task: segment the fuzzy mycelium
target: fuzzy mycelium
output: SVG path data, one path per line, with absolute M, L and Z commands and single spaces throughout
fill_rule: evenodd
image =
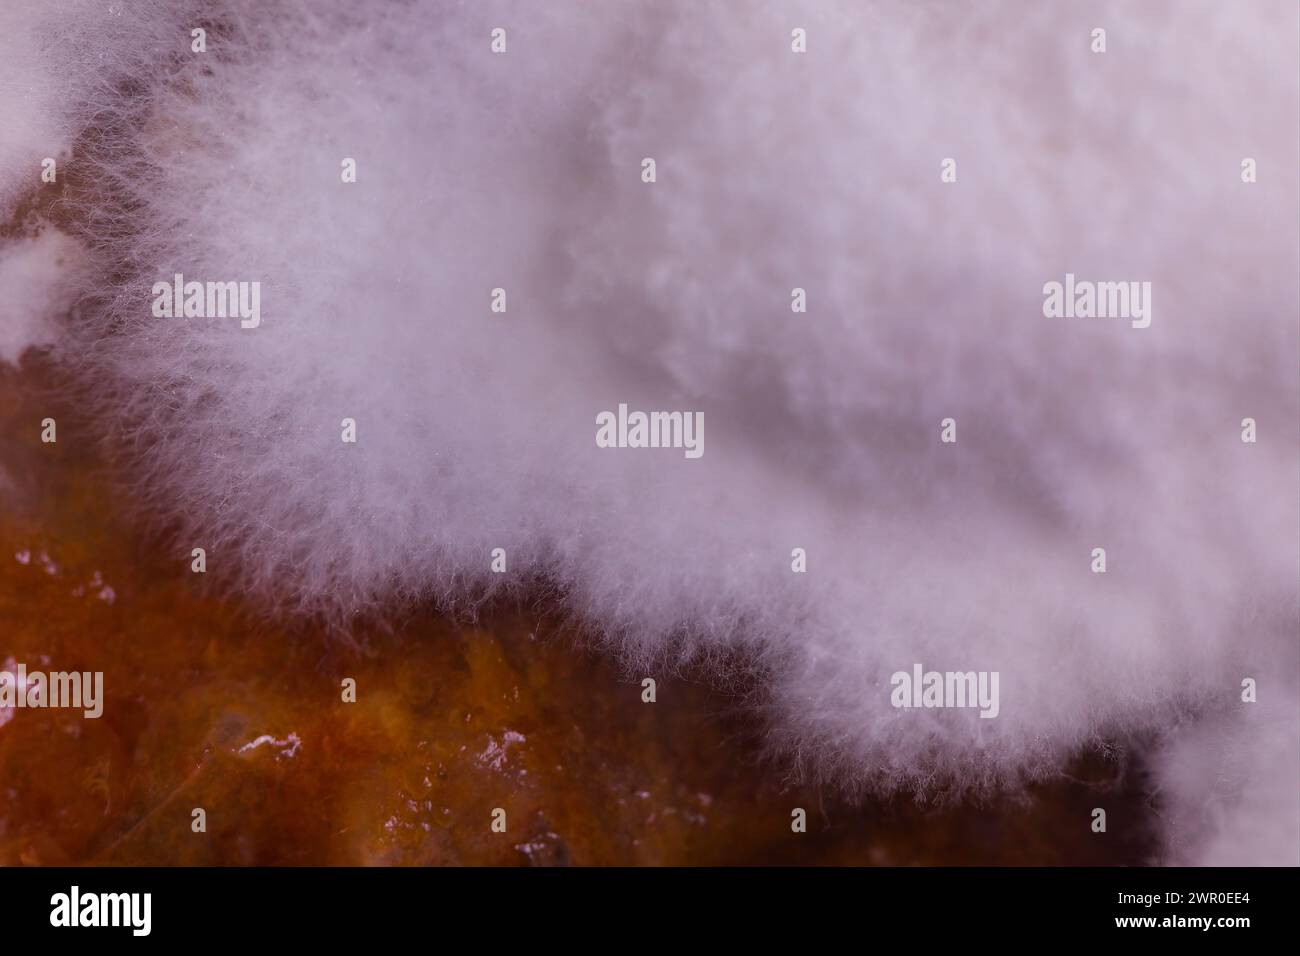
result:
M 828 786 L 922 795 L 1010 788 L 1056 772 L 1079 750 L 1109 740 L 1146 754 L 1168 819 L 1167 861 L 1296 863 L 1298 493 L 1296 12 L 1293 4 L 1178 2 L 1091 5 L 796 2 L 516 3 L 217 0 L 207 3 L 49 4 L 8 0 L 0 83 L 31 95 L 3 98 L 2 201 L 12 205 L 53 155 L 88 188 L 71 230 L 99 267 L 55 353 L 78 369 L 143 498 L 235 586 L 280 612 L 348 616 L 421 599 L 453 609 L 539 585 L 638 669 L 743 654 L 774 751 Z M 598 446 L 594 416 L 621 406 L 708 415 L 708 454 Z M 998 713 L 891 706 L 890 676 L 913 667 L 1000 674 Z M 153 314 L 151 289 L 176 277 L 260 284 L 260 322 Z M 1159 308 L 1131 322 L 1049 313 L 1043 285 L 1072 276 L 1146 285 Z M 1258 680 L 1258 702 L 1242 702 L 1245 678 Z M 1258 422 L 1257 441 L 1242 442 L 1242 419 Z M 3 270 L 6 300 L 23 283 Z

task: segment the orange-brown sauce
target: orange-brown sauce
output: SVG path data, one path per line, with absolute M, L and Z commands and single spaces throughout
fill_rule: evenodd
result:
M 1150 810 L 1136 785 L 1099 758 L 1082 759 L 1069 780 L 1038 788 L 1025 800 L 997 799 L 934 811 L 903 799 L 854 805 L 785 781 L 782 769 L 758 758 L 752 727 L 728 698 L 688 679 L 658 675 L 657 702 L 642 703 L 640 684 L 595 655 L 578 651 L 563 630 L 514 610 L 493 611 L 474 626 L 460 626 L 425 611 L 395 630 L 354 635 L 353 641 L 300 626 L 284 631 L 191 572 L 189 550 L 143 533 L 126 515 L 117 485 L 98 456 L 90 420 L 57 396 L 55 372 L 30 352 L 20 371 L 0 364 L 0 657 L 51 670 L 104 671 L 106 703 L 97 721 L 70 710 L 13 710 L 0 728 L 0 864 L 977 864 L 1141 863 L 1152 853 Z M 40 421 L 49 415 L 59 421 L 57 444 L 40 442 Z M 1090 809 L 1108 808 L 1109 833 L 1092 834 Z M 808 833 L 791 832 L 791 809 L 807 809 Z M 356 680 L 357 702 L 342 701 L 343 678 Z M 491 831 L 493 809 L 506 811 L 506 833 Z M 193 809 L 206 811 L 206 833 L 191 830 Z

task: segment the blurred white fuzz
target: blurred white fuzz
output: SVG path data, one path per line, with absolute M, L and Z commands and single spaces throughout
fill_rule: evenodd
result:
M 335 616 L 425 597 L 458 608 L 544 580 L 630 664 L 747 656 L 773 748 L 817 780 L 880 792 L 1010 788 L 1057 772 L 1080 749 L 1108 739 L 1154 754 L 1164 805 L 1178 808 L 1169 856 L 1194 861 L 1230 838 L 1245 861 L 1293 863 L 1296 766 L 1296 622 L 1300 504 L 1296 425 L 1296 9 L 1287 3 L 1182 0 L 1114 8 L 1104 34 L 1062 6 L 1018 0 L 971 5 L 833 2 L 664 2 L 633 4 L 487 2 L 133 3 L 109 16 L 100 4 L 9 2 L 0 77 L 31 95 L 5 98 L 4 197 L 38 184 L 42 157 L 70 155 L 99 197 L 81 238 L 104 263 L 100 302 L 62 346 L 133 448 L 146 507 L 207 548 L 246 591 L 280 607 Z M 1134 335 L 1123 322 L 1060 322 L 1043 316 L 1043 279 L 1067 274 L 1142 277 L 1160 290 L 1162 320 Z M 259 277 L 265 294 L 256 336 L 228 322 L 174 322 L 150 314 L 151 283 L 173 274 Z M 631 408 L 707 411 L 709 455 L 610 454 L 592 442 L 592 416 L 622 400 Z M 894 709 L 889 680 L 898 661 L 950 662 L 1000 675 L 999 719 L 982 720 L 968 708 Z M 509 287 L 509 320 L 484 308 L 484 290 Z M 1265 674 L 1256 705 L 1235 696 L 1244 674 Z M 1107 574 L 1079 558 L 1105 541 Z M 1240 441 L 1243 415 L 1261 423 L 1255 443 Z M 342 417 L 360 424 L 355 443 L 338 440 Z M 195 22 L 207 27 L 203 53 L 190 49 Z M 483 557 L 507 548 L 508 573 Z M 364 175 L 340 176 L 341 156 Z

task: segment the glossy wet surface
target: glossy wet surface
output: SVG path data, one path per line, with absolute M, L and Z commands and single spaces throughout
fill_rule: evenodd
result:
M 577 649 L 561 628 L 517 609 L 496 612 L 468 628 L 422 613 L 395 632 L 339 637 L 308 629 L 279 630 L 190 571 L 189 549 L 141 533 L 96 454 L 91 425 L 50 391 L 57 378 L 31 353 L 21 371 L 0 363 L 0 667 L 104 672 L 106 702 L 97 721 L 70 710 L 0 710 L 0 864 L 989 864 L 1142 864 L 1154 853 L 1152 815 L 1134 777 L 1097 756 L 1082 759 L 1069 780 L 1038 789 L 1029 799 L 932 811 L 903 800 L 852 806 L 804 787 L 784 787 L 781 769 L 759 761 L 750 725 L 727 697 L 686 679 L 658 675 L 657 702 L 642 703 L 640 681 Z M 1092 806 L 1108 808 L 1108 833 L 1090 832 Z M 40 421 L 57 419 L 58 443 L 42 444 Z M 808 833 L 791 832 L 791 810 L 807 809 Z M 356 703 L 343 701 L 343 679 L 356 680 Z M 206 813 L 206 833 L 191 829 L 196 807 Z M 496 808 L 505 810 L 506 832 L 490 827 Z

